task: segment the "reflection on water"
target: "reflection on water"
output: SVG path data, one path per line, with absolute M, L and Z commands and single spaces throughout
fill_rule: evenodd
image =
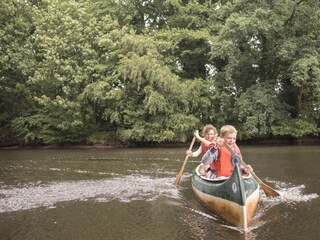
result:
M 319 156 L 318 148 L 306 147 L 263 148 L 246 146 L 243 150 L 243 154 L 248 164 L 253 166 L 257 175 L 281 193 L 280 197 L 268 198 L 261 189 L 261 196 L 257 211 L 247 232 L 232 226 L 203 207 L 193 196 L 190 185 L 192 171 L 199 163 L 199 159 L 190 159 L 183 174 L 181 188 L 174 188 L 172 185 L 184 159 L 185 148 L 152 149 L 64 150 L 24 150 L 0 151 L 0 239 L 134 239 L 250 239 L 300 239 L 301 234 L 308 239 L 320 239 L 317 223 L 320 219 L 319 188 L 320 181 L 315 177 L 320 164 L 317 160 Z

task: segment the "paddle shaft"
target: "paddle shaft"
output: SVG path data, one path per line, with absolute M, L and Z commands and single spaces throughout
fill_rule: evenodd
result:
M 280 194 L 275 190 L 269 186 L 265 183 L 259 178 L 257 176 L 252 169 L 251 173 L 256 180 L 257 180 L 260 185 L 262 189 L 265 193 L 267 197 L 273 197 L 280 196 Z M 235 154 L 235 153 L 228 144 L 224 143 L 224 146 L 237 158 L 241 161 L 241 164 L 247 168 L 248 168 L 247 164 L 243 161 L 242 157 Z
M 174 183 L 175 186 L 179 186 L 180 185 L 180 181 L 184 170 L 186 164 L 189 157 L 190 156 L 186 155 L 185 159 L 179 173 L 178 174 Z M 195 142 L 196 137 L 194 136 L 190 145 L 189 150 L 191 151 Z

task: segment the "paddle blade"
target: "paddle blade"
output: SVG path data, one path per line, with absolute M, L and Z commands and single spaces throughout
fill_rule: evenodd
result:
M 188 156 L 186 156 L 182 166 L 179 173 L 178 174 L 174 183 L 174 187 L 175 185 L 176 187 L 180 185 L 180 182 L 184 169 L 188 159 Z
M 188 159 L 188 156 L 186 156 L 182 166 L 178 174 L 174 183 L 174 187 L 175 185 L 176 187 L 180 185 L 180 182 L 184 169 Z M 190 145 L 189 150 L 191 151 L 195 141 L 195 137 L 194 136 Z
M 280 193 L 278 192 L 277 191 L 266 184 L 262 182 L 260 182 L 260 186 L 268 198 L 269 197 L 275 197 L 280 196 Z
M 174 185 L 175 187 L 176 185 L 176 187 L 180 185 L 180 184 L 182 173 L 181 175 L 179 174 L 178 174 L 175 180 Z

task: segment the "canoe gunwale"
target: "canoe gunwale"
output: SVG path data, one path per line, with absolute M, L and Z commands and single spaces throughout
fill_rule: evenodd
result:
M 203 175 L 201 175 L 199 171 L 200 167 L 204 166 L 203 165 L 202 163 L 196 167 L 195 171 L 198 176 L 202 178 L 200 179 L 202 179 L 206 181 L 215 182 L 219 183 L 217 182 L 223 182 L 229 179 L 229 177 L 224 177 L 224 176 L 216 178 L 210 179 L 212 178 L 208 178 Z M 245 179 L 249 179 L 253 177 L 251 173 L 247 174 L 249 175 L 242 175 L 242 178 Z

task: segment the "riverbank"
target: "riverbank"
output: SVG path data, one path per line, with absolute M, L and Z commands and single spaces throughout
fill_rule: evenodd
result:
M 4 145 L 0 146 L 0 149 L 92 149 L 97 148 L 95 149 L 114 148 L 122 148 L 145 147 L 189 147 L 191 140 L 186 142 L 171 142 L 159 143 L 155 142 L 133 143 L 125 143 L 127 144 L 113 142 L 112 144 L 105 143 L 103 144 L 61 144 L 39 145 L 41 144 L 35 145 Z M 243 140 L 237 140 L 238 145 L 320 145 L 320 138 L 301 138 L 297 139 L 265 139 Z

